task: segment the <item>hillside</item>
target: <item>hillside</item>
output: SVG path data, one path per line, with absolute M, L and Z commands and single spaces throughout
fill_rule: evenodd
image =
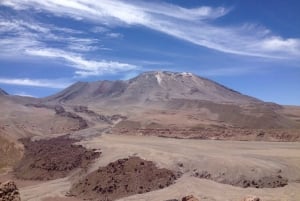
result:
M 8 95 L 8 93 L 2 89 L 0 87 L 0 96 L 3 95 Z
M 219 103 L 223 103 L 246 104 L 260 102 L 259 100 L 242 94 L 212 81 L 190 73 L 160 72 L 146 72 L 132 79 L 124 81 L 119 80 L 115 81 L 100 81 L 88 83 L 86 82 L 78 82 L 59 93 L 48 97 L 44 99 L 46 102 L 67 103 L 92 103 L 96 102 L 109 104 L 113 103 L 134 104 L 143 104 L 147 101 L 167 101 L 175 99 L 202 100 L 210 101 Z
M 116 126 L 131 130 L 132 126 L 136 129 L 160 128 L 177 127 L 199 128 L 215 126 L 226 128 L 232 127 L 257 129 L 266 128 L 294 128 L 299 126 L 299 122 L 292 119 L 281 112 L 282 106 L 272 103 L 267 103 L 250 96 L 244 95 L 208 79 L 190 73 L 166 72 L 145 72 L 129 80 L 86 82 L 78 82 L 58 93 L 40 100 L 46 104 L 62 104 L 71 108 L 75 106 L 82 105 L 86 106 L 99 113 L 114 115 L 115 110 L 129 118 Z

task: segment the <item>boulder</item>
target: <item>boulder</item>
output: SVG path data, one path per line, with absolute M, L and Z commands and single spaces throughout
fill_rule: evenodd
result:
M 20 195 L 18 189 L 16 185 L 13 181 L 8 181 L 4 183 L 0 183 L 0 201 L 20 201 Z
M 189 195 L 184 197 L 183 196 L 182 201 L 200 201 L 200 200 L 196 198 L 192 195 Z
M 242 200 L 243 201 L 262 201 L 259 197 L 255 196 L 249 196 L 247 197 Z

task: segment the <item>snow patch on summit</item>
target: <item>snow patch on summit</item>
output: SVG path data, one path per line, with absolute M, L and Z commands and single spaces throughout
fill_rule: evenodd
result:
M 194 74 L 187 72 L 182 72 L 181 75 L 186 76 L 192 76 Z
M 161 74 L 157 73 L 155 76 L 159 85 L 161 85 L 162 79 Z

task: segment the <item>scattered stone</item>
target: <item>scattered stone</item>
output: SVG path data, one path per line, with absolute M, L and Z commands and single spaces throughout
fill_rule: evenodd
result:
M 262 201 L 259 197 L 255 196 L 249 196 L 247 197 L 242 200 L 243 201 Z
M 196 198 L 192 195 L 189 195 L 184 197 L 183 196 L 182 201 L 198 201 L 200 200 Z
M 80 116 L 74 113 L 65 111 L 65 109 L 60 105 L 56 105 L 54 108 L 54 109 L 56 113 L 56 115 L 64 117 L 67 117 L 78 121 L 78 123 L 79 129 L 76 130 L 80 130 L 88 127 L 88 125 L 87 121 Z
M 274 188 L 283 187 L 287 185 L 288 183 L 288 179 L 284 177 L 279 174 L 269 174 L 271 175 L 255 178 L 250 178 L 244 175 L 239 175 L 238 177 L 234 178 L 229 178 L 227 177 L 225 172 L 217 174 L 213 174 L 205 170 L 200 171 L 196 169 L 194 169 L 192 173 L 192 176 L 203 179 L 207 179 L 215 181 L 220 183 L 229 184 L 231 185 L 240 187 L 245 188 L 251 187 L 252 188 Z M 253 169 L 250 171 L 254 171 Z
M 8 181 L 4 183 L 0 183 L 0 201 L 20 201 L 20 194 L 16 185 L 13 181 Z
M 73 109 L 75 112 L 88 114 L 90 116 L 96 119 L 97 120 L 105 122 L 112 125 L 114 121 L 123 120 L 127 119 L 127 117 L 117 114 L 111 115 L 113 116 L 99 114 L 91 110 L 89 110 L 87 106 L 86 106 L 76 105 L 78 106 L 74 106 Z

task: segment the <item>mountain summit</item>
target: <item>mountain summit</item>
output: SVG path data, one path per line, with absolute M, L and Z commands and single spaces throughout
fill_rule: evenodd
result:
M 46 98 L 45 100 L 53 102 L 68 102 L 72 103 L 93 102 L 109 102 L 113 101 L 113 102 L 141 104 L 151 101 L 167 101 L 177 99 L 200 100 L 209 101 L 219 103 L 223 103 L 246 104 L 256 102 L 260 102 L 259 100 L 242 94 L 217 83 L 208 79 L 200 77 L 194 74 L 185 72 L 180 73 L 174 72 L 152 72 L 143 73 L 132 79 L 124 81 L 120 80 L 114 81 L 110 81 L 82 82 L 77 82 L 64 90 L 52 96 Z

